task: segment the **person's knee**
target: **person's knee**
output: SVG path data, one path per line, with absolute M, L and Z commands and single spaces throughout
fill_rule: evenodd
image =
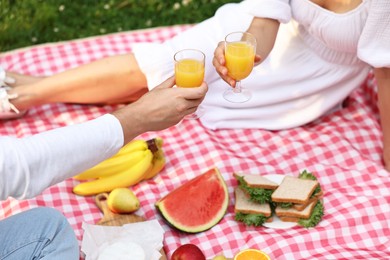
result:
M 43 207 L 39 207 L 30 210 L 30 220 L 33 219 L 40 222 L 40 223 L 44 223 L 61 224 L 65 222 L 68 223 L 67 220 L 64 215 L 57 210 L 53 208 Z
M 223 17 L 225 20 L 227 16 L 233 19 L 236 17 L 237 13 L 240 13 L 240 15 L 242 11 L 240 7 L 240 4 L 236 3 L 227 3 L 218 8 L 215 14 L 215 16 L 219 17 Z
M 43 207 L 38 207 L 20 213 L 5 219 L 1 223 L 0 230 L 7 240 L 2 243 L 4 254 L 12 254 L 16 256 L 33 253 L 38 256 L 48 256 L 48 259 L 78 259 L 79 251 L 78 241 L 72 228 L 64 215 L 56 209 Z M 19 257 L 14 259 L 27 259 Z
M 235 31 L 243 31 L 247 30 L 251 23 L 253 19 L 253 15 L 252 15 L 247 12 L 243 10 L 239 3 L 229 3 L 224 5 L 217 10 L 215 14 L 216 23 L 218 26 L 218 30 L 222 30 L 224 37 L 228 33 Z
M 53 239 L 59 232 L 66 234 L 71 237 L 75 236 L 74 232 L 66 218 L 62 213 L 57 210 L 53 208 L 42 207 L 38 207 L 30 210 L 28 218 L 29 221 L 35 221 L 35 225 L 38 225 L 42 231 L 49 239 Z
M 74 232 L 71 226 L 64 215 L 56 209 L 42 207 L 34 209 L 34 213 L 37 220 L 41 222 L 41 224 L 43 235 L 52 245 L 47 247 L 43 250 L 43 254 L 57 254 L 56 250 L 60 249 L 67 254 L 72 255 L 78 255 L 78 242 Z
M 33 208 L 10 217 L 5 219 L 5 221 L 14 222 L 26 227 L 27 228 L 36 228 L 39 226 L 40 228 L 44 227 L 48 225 L 56 224 L 56 225 L 67 222 L 65 216 L 61 214 L 58 210 L 52 208 L 42 207 L 36 207 L 38 208 Z

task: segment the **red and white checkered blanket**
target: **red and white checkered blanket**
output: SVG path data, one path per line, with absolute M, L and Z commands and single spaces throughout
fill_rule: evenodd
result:
M 245 130 L 224 130 L 212 131 L 203 127 L 197 120 L 188 120 L 165 131 L 145 133 L 141 138 L 163 137 L 165 143 L 164 148 L 168 161 L 166 167 L 155 179 L 137 185 L 132 188 L 141 202 L 141 208 L 137 213 L 149 219 L 157 218 L 166 230 L 164 248 L 169 257 L 180 244 L 194 243 L 202 249 L 208 259 L 221 253 L 229 257 L 246 248 L 258 248 L 268 253 L 272 259 L 390 259 L 390 174 L 385 171 L 381 160 L 382 146 L 380 125 L 378 121 L 377 101 L 374 80 L 370 77 L 365 85 L 351 95 L 345 108 L 302 127 L 280 131 L 268 131 L 259 129 Z M 306 229 L 299 227 L 284 229 L 273 229 L 262 227 L 247 227 L 234 220 L 233 191 L 237 184 L 231 173 L 237 171 L 248 173 L 296 175 L 305 169 L 316 174 L 324 191 L 325 216 L 316 228 Z M 66 42 L 31 47 L 1 54 L 0 63 L 5 69 L 36 75 L 49 75 L 102 57 L 131 51 L 132 43 L 142 41 L 162 41 L 189 27 L 184 25 L 121 33 Z M 212 167 L 218 167 L 228 186 L 230 201 L 227 213 L 220 223 L 209 230 L 198 234 L 184 234 L 170 228 L 157 213 L 154 203 L 167 192 Z M 69 179 L 48 189 L 34 199 L 19 201 L 11 199 L 0 203 L 0 219 L 30 208 L 41 206 L 53 207 L 64 213 L 75 230 L 78 240 L 82 239 L 81 222 L 96 223 L 102 216 L 92 197 L 80 197 L 73 194 L 72 189 L 78 181 Z M 95 106 L 63 104 L 53 104 L 34 108 L 23 118 L 11 121 L 0 122 L 0 134 L 23 137 L 50 129 L 86 121 L 113 110 L 113 106 Z

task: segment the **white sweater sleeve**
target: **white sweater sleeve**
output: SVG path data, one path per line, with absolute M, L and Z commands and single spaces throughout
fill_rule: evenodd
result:
M 240 3 L 240 7 L 247 13 L 256 17 L 275 19 L 282 23 L 288 23 L 291 19 L 291 8 L 289 4 L 290 0 L 245 0 Z
M 12 197 L 19 199 L 31 198 L 37 195 L 50 186 L 60 182 L 77 174 L 91 167 L 101 161 L 113 155 L 122 147 L 124 139 L 122 128 L 117 118 L 112 115 L 108 114 L 96 119 L 76 125 L 68 126 L 52 130 L 24 138 L 6 137 L 0 137 L 0 200 Z
M 358 57 L 365 62 L 376 68 L 386 67 L 390 67 L 390 0 L 376 0 L 371 2 L 369 13 L 367 20 L 358 44 Z

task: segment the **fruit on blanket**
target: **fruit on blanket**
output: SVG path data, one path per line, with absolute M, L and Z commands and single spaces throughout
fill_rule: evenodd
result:
M 156 146 L 157 144 L 158 149 L 162 149 L 163 143 L 164 143 L 162 138 L 160 137 L 155 137 L 155 138 L 148 141 L 149 146 L 151 145 L 149 144 L 151 140 L 153 141 Z
M 227 258 L 223 255 L 219 255 L 215 256 L 212 260 L 227 260 Z
M 206 260 L 205 256 L 201 250 L 196 245 L 192 244 L 186 244 L 179 246 L 173 253 L 171 259 L 172 260 Z
M 133 140 L 121 148 L 122 152 L 125 153 L 129 153 L 137 151 L 142 151 L 148 149 L 148 141 L 141 139 L 135 139 L 137 140 Z M 119 155 L 121 154 L 116 154 Z
M 196 233 L 204 231 L 214 226 L 222 219 L 226 212 L 229 199 L 226 185 L 224 180 L 218 169 L 214 168 L 196 177 L 177 188 L 156 202 L 156 206 L 163 217 L 170 225 L 182 231 L 190 233 Z
M 163 138 L 157 137 L 146 141 L 144 140 L 134 140 L 125 146 L 115 155 L 92 168 L 76 176 L 75 179 L 80 180 L 89 180 L 89 182 L 81 183 L 74 187 L 73 192 L 79 195 L 87 196 L 96 194 L 102 192 L 109 192 L 116 188 L 123 187 L 128 187 L 136 184 L 143 180 L 151 179 L 157 175 L 164 167 L 166 163 L 166 159 L 162 148 L 163 144 Z M 152 154 L 152 159 L 150 159 L 150 154 Z
M 144 156 L 141 161 L 130 167 L 126 170 L 122 172 L 102 178 L 95 180 L 78 184 L 74 187 L 73 192 L 78 195 L 88 196 L 93 195 L 104 192 L 109 192 L 116 188 L 124 187 L 128 187 L 136 184 L 140 182 L 143 178 L 145 174 L 149 171 L 152 166 L 153 154 L 148 148 L 144 153 Z
M 235 255 L 234 260 L 256 260 L 271 260 L 269 256 L 264 252 L 260 250 L 254 249 L 246 249 L 239 252 L 239 253 Z
M 93 167 L 74 177 L 77 180 L 86 180 L 100 178 L 112 175 L 126 170 L 130 167 L 138 162 L 144 157 L 144 152 L 146 150 L 142 150 L 131 152 L 133 153 L 128 154 L 121 150 L 117 154 L 110 158 L 100 163 Z
M 166 159 L 162 149 L 158 149 L 153 155 L 152 165 L 153 165 L 149 171 L 145 174 L 144 179 L 145 180 L 150 179 L 154 177 L 164 168 L 166 163 Z
M 131 213 L 139 209 L 140 207 L 140 203 L 138 199 L 135 195 L 130 189 L 126 188 L 116 188 L 109 193 L 107 200 L 107 205 L 108 207 L 112 212 L 121 214 L 126 213 Z
M 86 180 L 99 178 L 112 175 L 120 172 L 124 171 L 138 162 L 143 158 L 144 154 L 143 152 L 148 149 L 154 152 L 162 148 L 162 139 L 158 137 L 148 140 L 144 140 L 140 139 L 131 141 L 120 149 L 116 154 L 102 162 L 80 174 L 73 177 L 78 180 Z

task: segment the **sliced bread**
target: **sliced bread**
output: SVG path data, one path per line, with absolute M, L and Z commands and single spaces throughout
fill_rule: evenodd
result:
M 234 173 L 235 177 L 243 177 L 248 187 L 255 188 L 260 188 L 274 190 L 279 186 L 278 184 L 260 175 L 248 174 L 238 173 Z
M 316 204 L 318 200 L 318 199 L 309 204 L 307 207 L 302 210 L 297 210 L 293 208 L 288 208 L 288 209 L 277 206 L 275 209 L 275 213 L 277 216 L 283 220 L 283 217 L 295 218 L 304 219 L 308 219 L 311 215 Z
M 318 193 L 314 195 L 316 196 L 311 196 L 309 200 L 305 203 L 301 204 L 296 204 L 298 203 L 293 204 L 292 207 L 295 208 L 295 209 L 300 211 L 307 207 L 308 204 L 314 201 L 316 201 L 322 197 L 323 192 L 321 191 Z
M 270 205 L 267 203 L 261 204 L 250 201 L 245 192 L 240 189 L 241 188 L 236 188 L 235 191 L 235 213 L 240 212 L 246 214 L 262 214 L 267 217 L 270 217 L 272 213 Z
M 271 197 L 272 201 L 277 202 L 304 204 L 307 204 L 309 199 L 318 185 L 318 181 L 314 180 L 302 179 L 290 176 L 285 176 L 283 180 L 276 190 L 272 193 Z

